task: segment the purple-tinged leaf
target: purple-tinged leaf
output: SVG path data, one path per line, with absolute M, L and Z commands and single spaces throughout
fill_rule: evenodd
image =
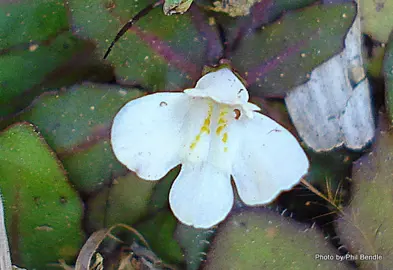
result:
M 49 73 L 53 72 L 64 65 L 71 57 L 85 49 L 86 44 L 80 40 L 76 39 L 68 30 L 69 27 L 67 21 L 66 10 L 63 4 L 56 0 L 32 1 L 21 0 L 19 1 L 0 1 L 0 119 L 18 111 L 31 101 L 34 98 L 31 92 L 42 93 L 42 86 L 45 82 Z
M 216 16 L 218 21 L 225 33 L 226 37 L 226 48 L 225 55 L 226 55 L 235 49 L 242 38 L 250 34 L 256 29 L 262 26 L 270 23 L 279 18 L 279 16 L 289 11 L 305 7 L 317 1 L 313 0 L 262 0 L 253 5 L 250 11 L 250 15 L 236 18 L 232 18 L 223 14 Z
M 69 89 L 44 94 L 37 98 L 29 108 L 22 114 L 18 116 L 19 120 L 29 121 L 34 124 L 62 161 L 71 181 L 79 191 L 88 193 L 100 188 L 104 184 L 109 182 L 111 178 L 124 174 L 127 169 L 116 160 L 111 148 L 109 136 L 112 120 L 121 107 L 130 100 L 139 97 L 144 93 L 136 89 L 129 89 L 112 86 L 93 84 L 75 85 Z
M 283 97 L 292 88 L 307 81 L 310 72 L 316 67 L 343 49 L 343 40 L 356 14 L 356 6 L 352 4 L 340 4 L 342 5 L 313 6 L 286 14 L 273 24 L 265 27 L 251 35 L 247 36 L 240 41 L 239 45 L 230 57 L 234 66 L 244 77 L 247 81 L 253 94 L 260 96 L 277 97 Z
M 177 90 L 192 86 L 200 76 L 204 65 L 210 63 L 215 63 L 221 55 L 221 47 L 219 35 L 215 27 L 208 24 L 208 20 L 196 6 L 192 6 L 184 15 L 165 16 L 160 8 L 154 9 L 144 17 L 139 20 L 116 44 L 107 59 L 114 67 L 118 82 L 130 85 L 140 85 L 151 90 Z M 85 1 L 71 0 L 68 5 L 70 12 L 70 17 L 74 32 L 79 36 L 92 40 L 96 43 L 98 56 L 102 57 L 121 26 L 147 6 L 150 2 L 145 0 L 131 3 L 127 0 L 108 1 L 104 0 L 89 0 Z

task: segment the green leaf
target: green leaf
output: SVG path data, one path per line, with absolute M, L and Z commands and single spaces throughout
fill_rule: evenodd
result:
M 117 178 L 113 181 L 113 184 L 103 189 L 95 196 L 88 201 L 87 222 L 88 230 L 93 232 L 102 228 L 107 228 L 117 224 L 122 223 L 131 225 L 137 221 L 147 213 L 148 205 L 153 189 L 156 184 L 156 181 L 149 181 L 141 179 L 131 172 L 125 176 Z
M 200 76 L 204 64 L 216 63 L 221 54 L 222 47 L 217 30 L 208 24 L 206 19 L 197 7 L 191 7 L 191 9 L 183 15 L 165 16 L 161 10 L 157 8 L 141 19 L 117 42 L 111 53 L 107 58 L 115 68 L 115 73 L 118 81 L 130 85 L 140 85 L 153 91 L 165 89 L 170 90 L 184 89 L 185 86 L 191 87 Z M 102 57 L 117 33 L 123 25 L 145 7 L 149 5 L 151 1 L 143 0 L 133 4 L 126 0 L 89 0 L 85 1 L 77 0 L 71 0 L 68 4 L 74 31 L 77 35 L 95 42 L 97 46 L 97 54 Z
M 29 49 L 11 51 L 9 54 L 0 55 L 0 117 L 15 112 L 15 104 L 19 104 L 21 99 L 30 101 L 35 97 L 26 91 L 34 87 L 38 87 L 46 78 L 50 72 L 54 71 L 58 67 L 66 62 L 74 53 L 82 48 L 82 42 L 73 37 L 68 31 L 47 42 L 31 45 Z
M 306 149 L 307 154 L 311 163 L 309 171 L 306 176 L 306 180 L 313 185 L 319 185 L 323 187 L 330 186 L 333 190 L 333 194 L 338 186 L 340 186 L 345 179 L 350 176 L 350 172 L 352 164 L 352 161 L 359 157 L 358 153 L 354 153 L 344 149 L 335 150 L 323 152 L 316 152 L 310 149 Z
M 286 13 L 282 18 L 271 25 L 265 27 L 261 30 L 247 36 L 241 40 L 237 48 L 230 57 L 235 68 L 240 71 L 250 86 L 249 89 L 255 94 L 259 96 L 281 97 L 292 88 L 307 81 L 309 72 L 326 60 L 343 49 L 343 40 L 356 14 L 356 6 L 352 4 L 331 5 L 324 6 L 320 5 L 313 6 L 300 10 Z
M 0 27 L 2 30 L 0 34 L 0 51 L 10 47 L 12 47 L 22 43 L 30 43 L 33 41 L 42 41 L 46 40 L 50 37 L 56 36 L 59 32 L 68 29 L 68 25 L 66 11 L 63 4 L 54 0 L 49 0 L 29 1 L 24 0 L 20 1 L 4 1 L 0 3 Z
M 278 18 L 278 16 L 288 11 L 304 7 L 316 2 L 316 0 L 266 0 L 262 1 L 246 0 L 241 1 L 235 1 L 225 4 L 221 1 L 216 1 L 212 4 L 216 7 L 213 8 L 214 11 L 219 11 L 227 13 L 231 16 L 244 16 L 250 13 L 251 15 L 247 17 L 238 17 L 238 20 L 236 20 L 236 26 L 241 28 L 246 27 L 254 28 L 263 24 L 266 24 Z M 247 34 L 245 33 L 240 33 L 237 34 Z M 241 31 L 239 28 L 237 31 Z
M 98 189 L 102 186 L 108 183 L 110 179 L 114 176 L 125 174 L 127 170 L 123 165 L 118 162 L 112 151 L 109 138 L 103 139 L 90 146 L 87 148 L 80 151 L 76 151 L 68 155 L 60 155 L 64 166 L 67 170 L 69 178 L 78 190 L 84 192 L 92 192 Z
M 294 221 L 279 215 L 266 209 L 249 209 L 233 215 L 222 224 L 219 227 L 208 254 L 205 270 L 214 269 L 297 269 L 349 269 L 345 264 L 336 260 L 336 253 L 325 240 L 321 233 L 314 228 L 307 228 L 307 225 L 300 224 Z M 317 257 L 317 255 L 328 256 L 333 259 L 325 259 Z
M 222 13 L 214 14 L 214 17 L 222 30 L 225 33 L 226 55 L 230 55 L 236 48 L 240 40 L 262 26 L 271 23 L 279 18 L 283 14 L 292 10 L 303 8 L 315 2 L 315 0 L 264 0 L 256 3 L 251 7 L 249 16 L 243 16 L 234 18 Z M 211 10 L 211 3 L 209 2 L 206 8 Z M 222 2 L 216 1 L 217 5 L 222 4 Z M 201 5 L 206 5 L 206 3 L 198 3 Z
M 30 269 L 47 269 L 49 263 L 57 263 L 58 259 L 72 260 L 77 253 L 82 243 L 83 235 L 81 228 L 82 208 L 81 202 L 75 191 L 70 187 L 61 164 L 45 142 L 35 131 L 33 127 L 25 122 L 8 128 L 0 136 L 0 182 L 5 208 L 5 216 L 12 256 L 13 264 Z
M 176 219 L 173 215 L 169 210 L 165 210 L 158 213 L 150 219 L 141 223 L 136 226 L 137 230 L 144 236 L 151 247 L 154 253 L 158 255 L 164 262 L 178 264 L 184 261 L 182 250 L 174 238 L 174 233 L 177 223 Z
M 393 157 L 393 134 L 391 130 L 389 132 L 385 118 L 378 124 L 382 129 L 376 135 L 376 141 L 371 153 L 365 155 L 354 164 L 352 172 L 352 187 L 353 197 L 348 206 L 343 210 L 341 218 L 338 221 L 338 233 L 343 243 L 349 246 L 350 250 L 358 255 L 358 259 L 362 269 L 393 269 L 393 259 L 390 254 L 393 249 L 393 217 L 391 214 L 393 210 L 393 198 L 392 194 L 393 184 L 392 179 Z M 367 259 L 361 258 L 362 255 L 379 255 L 381 258 Z
M 110 147 L 109 136 L 112 120 L 121 107 L 129 101 L 142 95 L 141 91 L 134 89 L 127 89 L 115 86 L 86 84 L 75 86 L 65 91 L 63 90 L 44 94 L 34 101 L 30 108 L 20 115 L 17 119 L 28 121 L 34 124 L 64 163 L 65 168 L 69 173 L 71 181 L 79 191 L 90 192 L 96 190 L 109 181 L 111 177 L 123 174 L 126 170 L 116 159 Z
M 201 264 L 206 258 L 206 252 L 210 245 L 209 241 L 214 232 L 214 229 L 199 229 L 179 223 L 177 226 L 175 233 L 175 237 L 178 242 L 183 249 L 185 254 L 185 259 L 187 266 L 187 270 L 198 270 Z
M 166 208 L 169 206 L 169 194 L 171 186 L 175 179 L 178 175 L 180 171 L 180 166 L 178 166 L 174 168 L 169 172 L 161 179 L 158 182 L 154 189 L 150 202 L 150 210 L 153 212 L 161 209 Z
M 303 8 L 317 2 L 318 1 L 312 0 L 270 0 L 268 1 L 264 1 L 265 7 L 260 6 L 258 11 L 263 13 L 266 19 L 271 22 L 273 20 L 277 19 L 278 16 L 286 12 L 297 9 Z
M 393 30 L 393 17 L 391 16 L 393 13 L 393 1 L 373 0 L 359 0 L 360 9 L 360 13 L 362 18 L 363 31 L 368 34 L 373 38 L 381 42 L 387 42 L 389 37 L 390 32 Z
M 382 77 L 384 56 L 386 49 L 385 44 L 381 44 L 380 46 L 377 45 L 372 47 L 372 56 L 365 59 L 365 68 L 366 72 L 370 77 L 374 77 L 378 78 Z
M 4 3 L 0 3 L 0 29 L 2 29 L 0 36 L 0 118 L 17 111 L 23 108 L 25 104 L 31 101 L 37 92 L 42 93 L 41 85 L 45 80 L 50 72 L 64 64 L 76 53 L 81 51 L 85 44 L 81 41 L 74 38 L 68 30 L 68 24 L 66 14 L 66 10 L 63 4 L 57 1 L 47 0 L 30 2 L 26 1 L 17 2 L 7 1 Z
M 383 71 L 385 80 L 386 96 L 386 102 L 387 108 L 389 115 L 390 121 L 390 125 L 393 126 L 393 30 L 388 44 L 387 46 L 384 58 Z

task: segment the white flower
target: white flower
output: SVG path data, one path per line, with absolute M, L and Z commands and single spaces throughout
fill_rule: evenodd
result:
M 183 223 L 199 228 L 208 228 L 222 221 L 228 214 L 233 205 L 234 197 L 230 178 L 232 175 L 241 199 L 248 205 L 257 205 L 269 203 L 283 190 L 287 190 L 299 182 L 300 178 L 307 172 L 309 164 L 307 157 L 297 141 L 287 130 L 271 119 L 255 111 L 260 107 L 248 102 L 249 95 L 241 81 L 227 68 L 206 74 L 198 81 L 195 88 L 186 90 L 182 93 L 155 93 L 132 101 L 125 105 L 115 117 L 112 129 L 112 146 L 117 159 L 140 177 L 147 180 L 157 180 L 165 176 L 168 171 L 179 164 L 183 164 L 180 173 L 174 182 L 169 195 L 170 206 L 175 216 Z

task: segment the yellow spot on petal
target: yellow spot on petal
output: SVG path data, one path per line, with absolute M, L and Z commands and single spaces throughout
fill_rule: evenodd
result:
M 220 117 L 221 117 L 225 116 L 228 112 L 226 109 L 221 109 L 220 112 Z
M 228 139 L 228 135 L 226 131 L 223 135 L 222 139 L 223 143 L 226 143 Z
M 224 152 L 228 152 L 228 147 L 224 147 Z
M 201 127 L 200 134 L 206 132 L 204 133 L 210 134 L 210 128 L 209 127 L 204 125 L 204 126 Z
M 195 148 L 197 141 L 193 142 L 190 146 L 190 149 L 193 150 Z
M 226 124 L 227 121 L 223 118 L 219 118 L 218 124 Z
M 224 128 L 227 126 L 227 119 L 225 119 L 225 116 L 228 112 L 228 108 L 226 107 L 222 107 L 224 108 L 220 108 L 220 110 L 218 122 L 218 126 L 216 130 L 216 134 L 219 136 Z
M 213 108 L 213 104 L 211 103 L 209 103 L 209 107 L 208 112 L 203 124 L 200 129 L 199 134 L 197 134 L 190 146 L 190 149 L 192 150 L 196 147 L 197 143 L 200 141 L 202 133 L 210 134 L 210 127 L 211 119 Z
M 203 125 L 204 127 L 209 126 L 210 126 L 210 117 L 209 117 L 207 118 L 206 118 Z
M 227 125 L 221 125 L 223 126 L 218 126 L 216 130 L 216 133 L 218 137 L 222 131 L 226 126 Z

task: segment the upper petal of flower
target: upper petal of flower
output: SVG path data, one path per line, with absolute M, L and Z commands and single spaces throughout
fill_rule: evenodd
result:
M 273 200 L 281 191 L 291 189 L 308 170 L 309 162 L 306 155 L 296 139 L 290 132 L 268 117 L 256 112 L 253 119 L 244 118 L 243 121 L 238 121 L 233 128 L 233 133 L 238 133 L 242 134 L 242 139 L 238 148 L 238 155 L 234 158 L 232 174 L 241 198 L 247 205 L 266 204 Z
M 134 100 L 126 104 L 115 117 L 112 128 L 111 139 L 113 150 L 118 160 L 125 165 L 131 170 L 136 172 L 140 177 L 149 180 L 157 180 L 163 177 L 169 170 L 182 162 L 179 152 L 183 142 L 183 134 L 182 129 L 185 117 L 190 109 L 190 97 L 183 93 L 156 93 L 140 98 Z
M 189 163 L 183 164 L 180 174 L 176 179 L 171 189 L 169 200 L 171 208 L 175 216 L 184 224 L 198 228 L 208 228 L 215 225 L 224 219 L 228 214 L 233 204 L 233 192 L 230 180 L 230 176 L 229 172 L 225 172 L 218 169 L 207 162 L 202 163 Z
M 188 95 L 196 97 L 207 97 L 212 99 L 219 103 L 222 103 L 230 105 L 237 105 L 247 103 L 249 98 L 248 92 L 243 84 L 236 76 L 232 71 L 227 68 L 224 68 L 217 71 L 208 73 L 201 78 L 193 89 L 188 89 L 184 91 Z

